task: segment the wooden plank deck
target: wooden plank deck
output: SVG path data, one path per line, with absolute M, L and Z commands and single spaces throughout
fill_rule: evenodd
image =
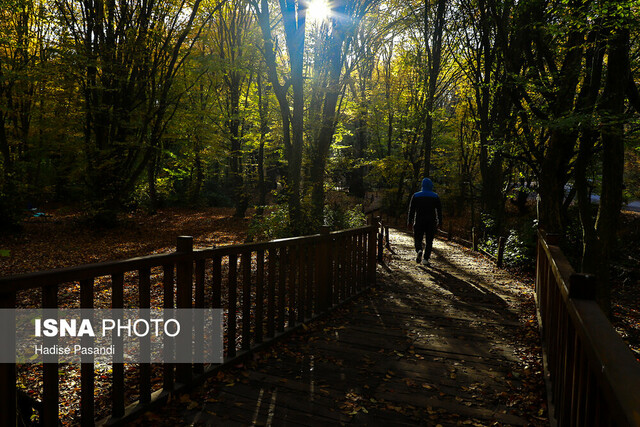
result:
M 543 387 L 531 388 L 531 384 L 542 384 L 539 366 L 527 366 L 518 356 L 523 326 L 532 314 L 523 312 L 524 301 L 533 297 L 531 288 L 514 281 L 504 272 L 497 270 L 486 260 L 473 256 L 464 248 L 441 241 L 436 242 L 432 266 L 426 268 L 415 264 L 411 238 L 404 233 L 392 232 L 392 242 L 396 253 L 387 270 L 380 268 L 376 288 L 338 310 L 324 321 L 311 324 L 305 332 L 294 335 L 271 349 L 257 354 L 252 361 L 220 374 L 188 395 L 176 398 L 160 411 L 146 416 L 136 422 L 140 425 L 342 425 L 546 425 L 546 410 L 513 399 L 514 394 L 529 395 L 534 403 L 542 400 Z

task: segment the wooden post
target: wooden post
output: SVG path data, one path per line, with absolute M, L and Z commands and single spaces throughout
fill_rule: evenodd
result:
M 306 289 L 307 303 L 306 301 L 307 311 L 307 317 L 313 317 L 313 309 L 314 287 L 315 282 L 314 273 L 314 262 L 306 262 L 307 276 Z M 307 260 L 312 260 L 314 256 L 314 248 L 311 246 L 307 246 Z
M 324 312 L 328 307 L 329 284 L 331 275 L 329 269 L 330 258 L 329 260 L 330 228 L 327 226 L 322 226 L 321 229 L 322 240 L 319 245 L 319 250 L 316 267 L 317 278 L 316 289 L 316 305 L 318 313 Z
M 287 262 L 287 248 L 284 246 L 279 249 L 278 288 L 278 304 L 277 327 L 278 332 L 284 332 L 285 318 L 285 307 L 286 285 Z
M 176 307 L 179 309 L 192 308 L 193 267 L 191 258 L 178 262 L 176 266 L 176 282 L 177 288 L 176 297 Z M 189 363 L 180 363 L 176 365 L 176 381 L 185 384 L 191 381 L 192 375 L 192 365 Z M 177 239 L 177 252 L 182 253 L 189 254 L 193 252 L 193 236 L 179 236 Z M 190 337 L 191 333 L 183 337 L 177 344 L 177 348 L 191 348 L 192 344 Z
M 377 258 L 378 262 L 382 264 L 383 260 L 383 235 L 382 231 L 379 227 L 378 230 L 378 251 Z
M 505 240 L 507 240 L 503 237 L 499 237 L 498 248 L 497 259 L 496 263 L 497 267 L 502 267 L 505 245 Z
M 367 285 L 374 285 L 376 281 L 376 228 L 372 222 L 368 235 L 367 242 L 368 246 L 367 267 Z
M 346 297 L 350 297 L 353 293 L 353 258 L 354 252 L 353 235 L 348 235 L 345 240 L 345 282 L 346 286 L 345 293 Z
M 256 256 L 257 261 L 256 268 L 256 303 L 255 316 L 256 320 L 255 335 L 255 342 L 260 344 L 263 340 L 264 312 L 264 262 L 265 254 L 264 250 L 258 250 Z
M 242 350 L 248 351 L 251 347 L 251 287 L 251 252 L 244 252 L 241 256 L 243 290 L 242 311 Z M 256 319 L 256 326 L 258 323 L 258 319 Z
M 323 226 L 321 232 L 322 235 L 326 236 L 324 242 L 326 250 L 325 268 L 327 272 L 327 280 L 325 288 L 325 308 L 327 309 L 332 306 L 333 296 L 333 264 L 332 243 L 332 239 L 330 235 L 330 227 L 326 226 Z
M 362 234 L 358 234 L 357 239 L 358 244 L 357 257 L 357 279 L 356 283 L 358 292 L 364 289 L 366 280 L 365 279 L 364 261 L 365 257 L 364 255 L 365 251 L 365 236 Z
M 95 389 L 93 355 L 82 355 L 81 360 L 81 401 L 80 405 L 81 413 L 81 426 L 91 426 L 95 425 L 94 391 Z M 82 309 L 93 309 L 94 303 L 94 278 L 80 281 L 80 301 Z M 91 347 L 94 341 L 92 337 L 85 336 L 81 338 L 82 346 Z M 92 313 L 88 318 L 93 321 Z
M 138 270 L 139 309 L 145 309 L 149 313 L 151 297 L 150 284 L 150 269 L 146 267 Z M 151 402 L 151 367 L 149 363 L 139 363 L 139 402 L 145 404 Z M 139 338 L 140 354 L 142 358 L 150 357 L 151 343 L 149 334 Z
M 57 362 L 58 356 L 56 355 L 44 356 L 43 375 L 43 393 L 42 400 L 43 404 L 40 421 L 42 426 L 57 426 L 59 421 L 59 366 Z M 58 285 L 43 287 L 43 308 L 58 308 Z M 56 345 L 58 340 L 51 337 L 51 344 Z M 45 344 L 50 345 L 47 340 L 45 337 Z
M 384 227 L 385 231 L 385 236 L 386 246 L 389 250 L 390 249 L 389 228 L 389 226 L 387 225 Z
M 275 303 L 276 293 L 276 277 L 277 249 L 271 247 L 268 252 L 268 275 L 267 304 L 267 337 L 275 337 L 275 325 L 276 307 Z
M 112 397 L 112 417 L 116 418 L 124 416 L 125 412 L 125 382 L 124 363 L 113 363 L 112 368 L 113 374 Z M 121 310 L 124 306 L 124 273 L 121 272 L 112 274 L 112 308 Z M 124 353 L 123 337 L 119 337 L 114 333 L 112 337 L 116 353 L 121 360 L 124 358 Z M 173 307 L 173 276 L 171 276 L 171 306 Z M 173 265 L 171 265 L 171 275 L 173 274 Z M 169 300 L 165 297 L 165 303 Z M 173 381 L 173 377 L 171 377 L 171 382 Z
M 214 255 L 212 259 L 212 296 L 211 294 L 212 302 L 212 308 L 223 308 L 222 305 L 221 295 L 222 287 L 222 257 L 219 255 Z
M 305 258 L 306 246 L 301 244 L 298 248 L 297 265 L 297 290 L 296 288 L 297 296 L 297 323 L 303 323 L 305 316 L 305 273 L 306 271 L 305 266 L 306 256 Z
M 237 320 L 237 282 L 238 258 L 236 253 L 233 253 L 228 256 L 228 264 L 229 268 L 228 279 L 228 305 L 227 328 L 227 341 L 228 345 L 227 354 L 230 358 L 236 356 L 236 342 Z
M 195 261 L 195 303 L 194 307 L 198 309 L 205 309 L 205 259 L 200 259 Z M 200 310 L 197 315 L 199 319 L 194 326 L 194 344 L 195 359 L 198 359 L 202 360 L 204 353 L 204 313 Z M 204 364 L 200 363 L 196 363 L 194 366 L 194 372 L 198 375 L 204 373 Z
M 472 247 L 473 251 L 478 251 L 478 240 L 477 231 L 475 227 L 473 227 L 472 230 Z
M 288 266 L 289 264 L 288 276 L 288 326 L 291 327 L 296 324 L 296 281 L 297 259 L 299 255 L 299 247 L 291 246 L 289 252 L 289 259 Z
M 336 238 L 336 249 L 335 258 L 336 260 L 333 273 L 335 288 L 335 292 L 339 301 L 345 300 L 346 296 L 347 285 L 346 274 L 346 257 L 347 255 L 346 240 L 343 235 Z
M 165 322 L 171 318 L 174 307 L 174 263 L 163 264 L 163 302 Z M 173 391 L 174 387 L 174 371 L 175 365 L 172 363 L 163 363 L 163 389 L 167 391 Z M 163 336 L 164 356 L 165 362 L 174 360 L 175 354 L 175 346 L 173 341 L 168 335 Z M 124 413 L 124 394 L 122 397 L 122 416 Z M 115 375 L 115 363 L 114 365 L 114 377 Z M 122 386 L 124 389 L 124 382 Z

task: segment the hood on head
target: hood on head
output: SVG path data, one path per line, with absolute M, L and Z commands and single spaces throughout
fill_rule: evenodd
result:
M 422 191 L 432 191 L 433 187 L 433 185 L 432 181 L 428 178 L 424 178 L 422 181 Z

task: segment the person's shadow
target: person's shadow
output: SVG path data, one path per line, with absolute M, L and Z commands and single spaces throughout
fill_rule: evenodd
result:
M 435 266 L 433 261 L 429 267 L 425 267 L 421 266 L 420 268 L 433 277 L 434 282 L 440 287 L 451 293 L 458 301 L 465 304 L 465 310 L 469 310 L 473 312 L 491 312 L 505 319 L 517 321 L 517 315 L 510 310 L 507 303 L 502 297 L 491 290 L 485 285 L 481 284 L 481 280 L 474 280 L 474 273 L 465 271 L 458 266 L 451 263 L 446 257 L 434 248 L 434 252 L 438 258 L 438 264 L 445 266 Z M 450 271 L 459 271 L 466 280 L 451 274 Z

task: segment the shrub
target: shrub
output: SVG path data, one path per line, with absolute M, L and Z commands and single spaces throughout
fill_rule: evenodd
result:
M 509 231 L 509 234 L 505 243 L 504 264 L 510 267 L 521 268 L 530 268 L 535 265 L 536 253 L 536 227 L 529 227 L 518 232 L 519 231 L 513 229 Z
M 264 214 L 253 218 L 248 231 L 248 240 L 253 241 L 259 241 L 270 240 L 280 238 L 291 237 L 291 231 L 289 225 L 288 204 L 279 204 L 279 205 L 264 207 Z
M 349 209 L 346 209 L 341 206 L 336 204 L 337 205 L 325 206 L 324 211 L 324 225 L 328 226 L 333 230 L 338 230 L 359 227 L 366 224 L 366 216 L 363 211 L 362 206 L 359 204 Z
M 504 265 L 509 267 L 529 269 L 535 265 L 536 253 L 536 227 L 535 226 L 523 226 L 521 230 L 515 229 L 510 229 L 505 243 L 503 258 Z M 484 242 L 479 242 L 479 247 L 493 256 L 497 256 L 499 238 L 490 234 Z

